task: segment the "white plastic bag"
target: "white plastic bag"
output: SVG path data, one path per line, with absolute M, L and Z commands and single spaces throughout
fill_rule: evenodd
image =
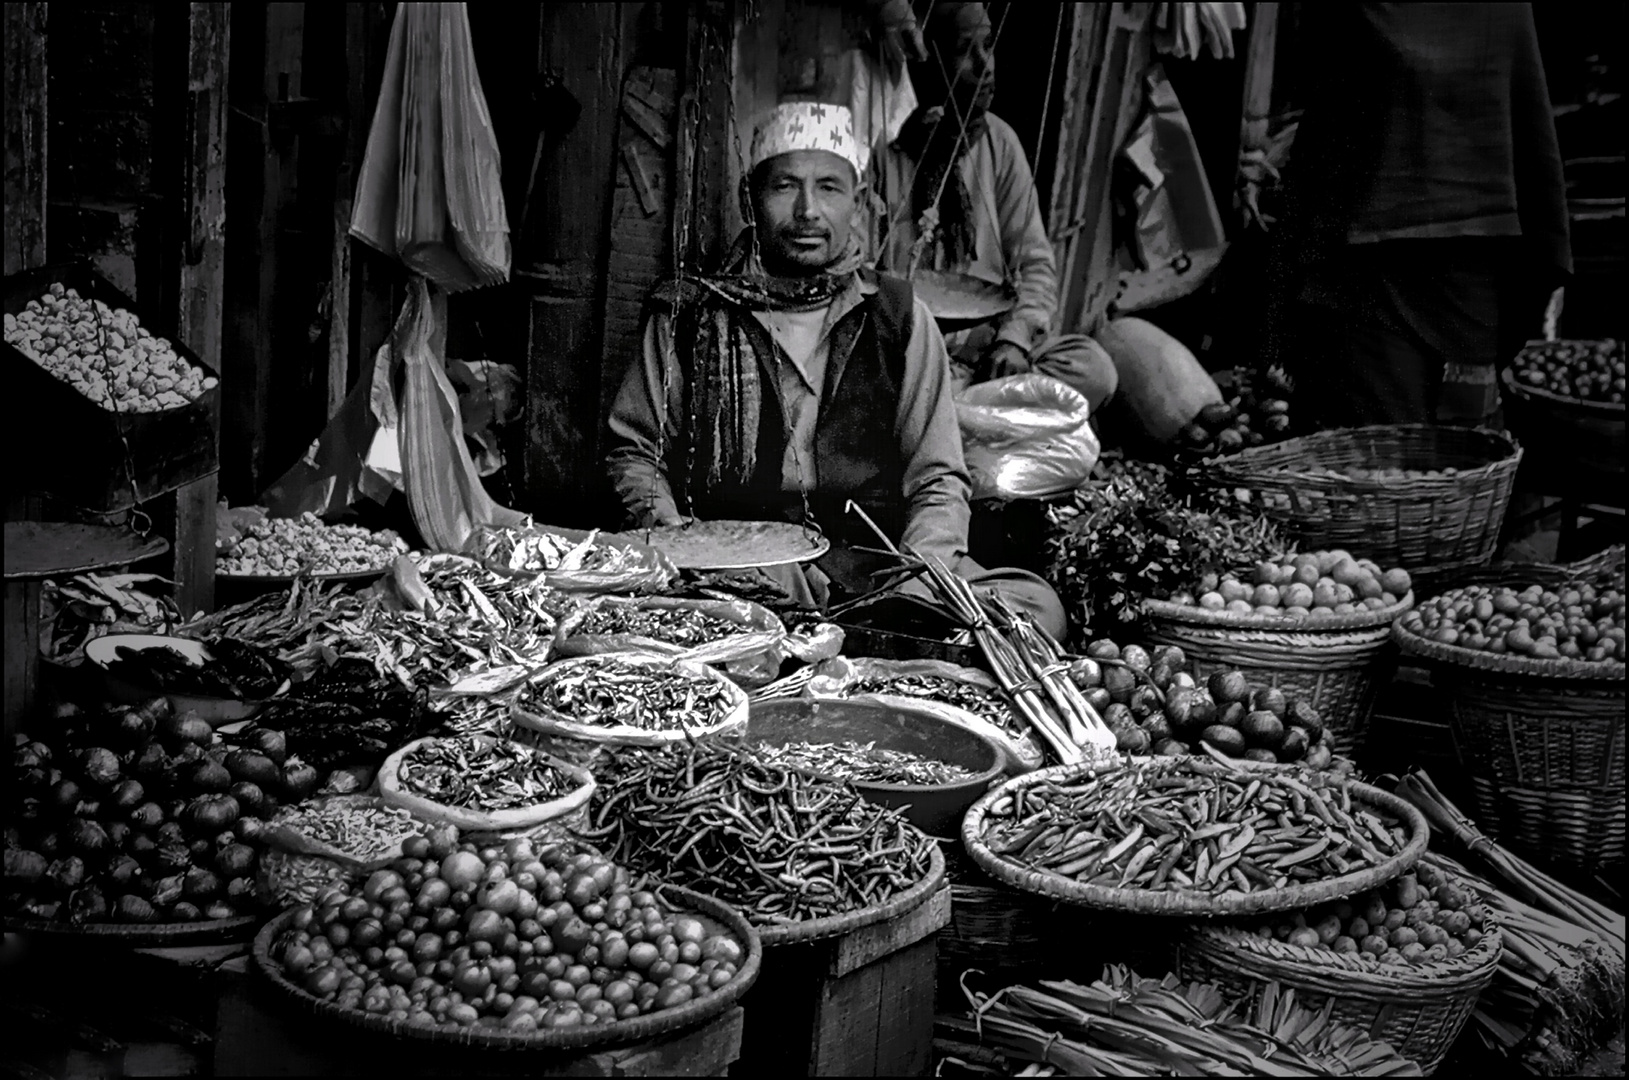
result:
M 1082 394 L 1058 380 L 1040 374 L 1024 374 L 971 385 L 956 396 L 956 405 L 967 467 L 972 477 L 974 499 L 1043 499 L 1072 492 L 1088 479 L 1101 449 L 1089 422 L 1089 404 Z

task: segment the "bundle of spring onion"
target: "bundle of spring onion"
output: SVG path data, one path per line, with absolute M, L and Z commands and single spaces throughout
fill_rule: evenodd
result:
M 1434 831 L 1457 840 L 1489 876 L 1481 877 L 1435 852 L 1426 858 L 1462 876 L 1500 920 L 1505 947 L 1493 982 L 1481 998 L 1475 1017 L 1485 1042 L 1540 1075 L 1566 1075 L 1576 1071 L 1580 1059 L 1620 1031 L 1625 1000 L 1625 917 L 1559 882 L 1488 839 L 1444 797 L 1423 771 L 1416 771 L 1396 783 L 1396 793 L 1419 807 Z
M 993 595 L 977 593 L 969 583 L 953 573 L 940 558 L 899 551 L 863 511 L 851 502 L 848 508 L 862 517 L 901 564 L 900 577 L 923 576 L 943 606 L 972 632 L 995 676 L 1016 706 L 1019 714 L 1038 734 L 1056 759 L 1063 764 L 1110 760 L 1115 754 L 1117 738 L 1069 677 L 1058 642 L 1026 616 L 1014 612 Z
M 1429 851 L 1423 861 L 1453 874 L 1477 892 L 1483 903 L 1496 914 L 1502 929 L 1503 951 L 1493 981 L 1480 997 L 1474 1016 L 1484 1043 L 1541 1076 L 1575 1074 L 1582 1058 L 1605 1043 L 1620 1029 L 1625 1001 L 1624 963 L 1621 957 L 1595 933 L 1527 904 L 1445 856 Z
M 1297 1003 L 1293 990 L 1269 983 L 1257 1004 L 1240 1015 L 1217 986 L 1183 983 L 1172 975 L 1160 980 L 1142 978 L 1122 967 L 1112 965 L 1089 987 L 1070 982 L 1042 982 L 1036 986 L 1012 985 L 992 995 L 977 994 L 962 985 L 974 1010 L 971 1020 L 940 1025 L 998 1052 L 1018 1075 L 1125 1076 L 1421 1076 L 1420 1067 L 1360 1030 L 1331 1021 L 1332 1000 L 1316 1011 Z

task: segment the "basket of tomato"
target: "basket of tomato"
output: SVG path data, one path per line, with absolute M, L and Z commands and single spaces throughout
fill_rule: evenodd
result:
M 1625 450 L 1625 354 L 1623 341 L 1560 340 L 1529 343 L 1502 374 L 1508 423 L 1536 461 L 1583 470 L 1589 477 L 1622 476 Z

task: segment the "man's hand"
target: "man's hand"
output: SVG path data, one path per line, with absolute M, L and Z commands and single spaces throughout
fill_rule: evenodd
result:
M 1031 361 L 1024 350 L 1011 342 L 999 341 L 987 350 L 985 357 L 986 367 L 991 373 L 990 378 L 998 378 L 1029 373 L 1032 369 Z

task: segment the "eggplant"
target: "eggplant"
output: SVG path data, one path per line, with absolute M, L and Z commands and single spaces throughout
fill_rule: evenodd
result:
M 120 897 L 114 907 L 114 918 L 121 922 L 142 923 L 153 922 L 156 918 L 156 912 L 151 904 L 137 896 L 127 894 Z
M 53 759 L 53 752 L 49 746 L 42 742 L 36 740 L 25 743 L 20 749 L 27 751 L 36 757 L 40 765 L 49 766 Z
M 189 801 L 185 799 L 173 799 L 165 802 L 162 806 L 165 822 L 176 823 L 178 827 L 181 816 L 185 811 Z
M 153 837 L 144 833 L 137 832 L 132 835 L 128 846 L 130 854 L 139 859 L 150 856 L 157 850 L 157 844 Z
M 286 738 L 282 732 L 264 728 L 256 728 L 250 735 L 246 743 L 247 747 L 264 755 L 279 767 L 285 764 L 288 756 Z
M 135 775 L 147 779 L 152 779 L 161 777 L 173 768 L 172 759 L 158 742 L 149 742 L 139 751 L 131 765 L 131 770 Z
M 67 893 L 83 884 L 87 876 L 87 869 L 83 859 L 71 855 L 51 863 L 45 874 L 46 885 L 57 893 Z
M 39 768 L 43 770 L 46 763 L 26 744 L 14 750 L 13 759 L 13 770 L 21 771 Z
M 48 804 L 65 815 L 71 814 L 83 799 L 84 794 L 79 784 L 70 779 L 62 779 L 51 788 L 47 798 Z
M 8 825 L 4 829 L 3 834 L 4 838 L 3 843 L 4 850 L 18 850 L 24 847 L 20 830 L 15 826 Z
M 185 874 L 182 896 L 195 902 L 202 900 L 206 901 L 220 894 L 224 886 L 221 878 L 207 869 L 195 868 Z
M 38 883 L 46 874 L 48 867 L 46 859 L 39 853 L 28 850 L 7 848 L 4 852 L 4 882 L 8 890 L 24 891 Z
M 33 847 L 48 858 L 53 858 L 62 852 L 63 845 L 58 833 L 51 831 L 40 834 Z
M 124 712 L 120 717 L 117 730 L 121 743 L 130 747 L 140 747 L 148 742 L 156 730 L 157 718 L 138 710 Z
M 230 787 L 233 780 L 232 776 L 223 765 L 212 760 L 206 760 L 198 763 L 189 770 L 188 781 L 193 791 L 208 793 L 225 793 Z
M 172 715 L 161 720 L 158 725 L 160 737 L 178 749 L 189 744 L 205 747 L 213 740 L 213 730 L 208 723 L 198 718 L 196 714 L 189 712 Z
M 130 810 L 142 804 L 146 798 L 145 789 L 139 781 L 131 779 L 122 781 L 116 786 L 107 800 L 113 808 L 120 810 Z
M 255 867 L 256 857 L 253 849 L 243 844 L 232 844 L 220 850 L 215 859 L 215 867 L 225 878 L 234 878 L 251 873 Z
M 176 873 L 157 879 L 154 883 L 152 895 L 152 903 L 159 908 L 168 908 L 183 896 L 185 881 L 185 875 L 181 873 Z
M 232 795 L 212 794 L 199 796 L 191 802 L 183 813 L 181 820 L 193 832 L 199 834 L 214 834 L 233 827 L 241 817 L 241 806 Z
M 237 834 L 242 840 L 252 841 L 263 832 L 266 826 L 258 816 L 245 816 L 240 819 L 234 828 Z
M 195 904 L 185 901 L 179 901 L 172 906 L 169 913 L 170 919 L 175 922 L 193 922 L 202 921 L 203 917 L 202 911 Z
M 117 755 L 111 750 L 101 747 L 94 747 L 81 751 L 76 762 L 82 775 L 92 786 L 105 789 L 115 786 L 122 777 Z
M 248 877 L 238 877 L 228 881 L 226 889 L 226 896 L 228 900 L 241 906 L 249 906 L 254 899 L 256 888 L 254 880 Z
M 250 814 L 257 814 L 264 808 L 266 801 L 263 788 L 254 782 L 241 781 L 232 785 L 229 793 L 238 803 L 243 813 Z
M 102 805 L 99 800 L 82 800 L 74 809 L 74 815 L 79 818 L 87 818 L 94 819 L 100 817 Z
M 172 818 L 159 826 L 153 836 L 160 846 L 168 844 L 185 844 L 185 832 L 178 820 Z
M 321 779 L 316 769 L 296 758 L 290 758 L 283 769 L 283 793 L 292 801 L 300 801 L 310 796 L 317 788 Z
M 235 780 L 251 782 L 264 788 L 280 786 L 284 777 L 278 766 L 269 756 L 257 752 L 239 749 L 228 753 L 225 760 L 225 766 Z
M 165 815 L 163 810 L 156 802 L 145 802 L 132 810 L 129 815 L 129 819 L 134 828 L 147 830 L 156 829 L 165 822 Z
M 77 924 L 105 920 L 110 910 L 107 900 L 99 888 L 91 884 L 77 889 L 68 897 L 67 906 L 70 921 Z
M 114 858 L 108 867 L 107 874 L 108 879 L 121 889 L 128 889 L 143 873 L 140 863 L 130 855 L 121 855 Z
M 152 718 L 155 724 L 170 718 L 173 714 L 172 705 L 168 697 L 159 696 L 151 699 L 142 705 L 138 711 Z
M 104 826 L 109 842 L 110 848 L 114 851 L 127 851 L 130 838 L 134 831 L 128 823 L 121 821 L 113 821 Z
M 112 846 L 105 829 L 93 820 L 81 818 L 68 824 L 63 832 L 64 838 L 73 850 L 86 857 L 98 859 L 106 855 Z

